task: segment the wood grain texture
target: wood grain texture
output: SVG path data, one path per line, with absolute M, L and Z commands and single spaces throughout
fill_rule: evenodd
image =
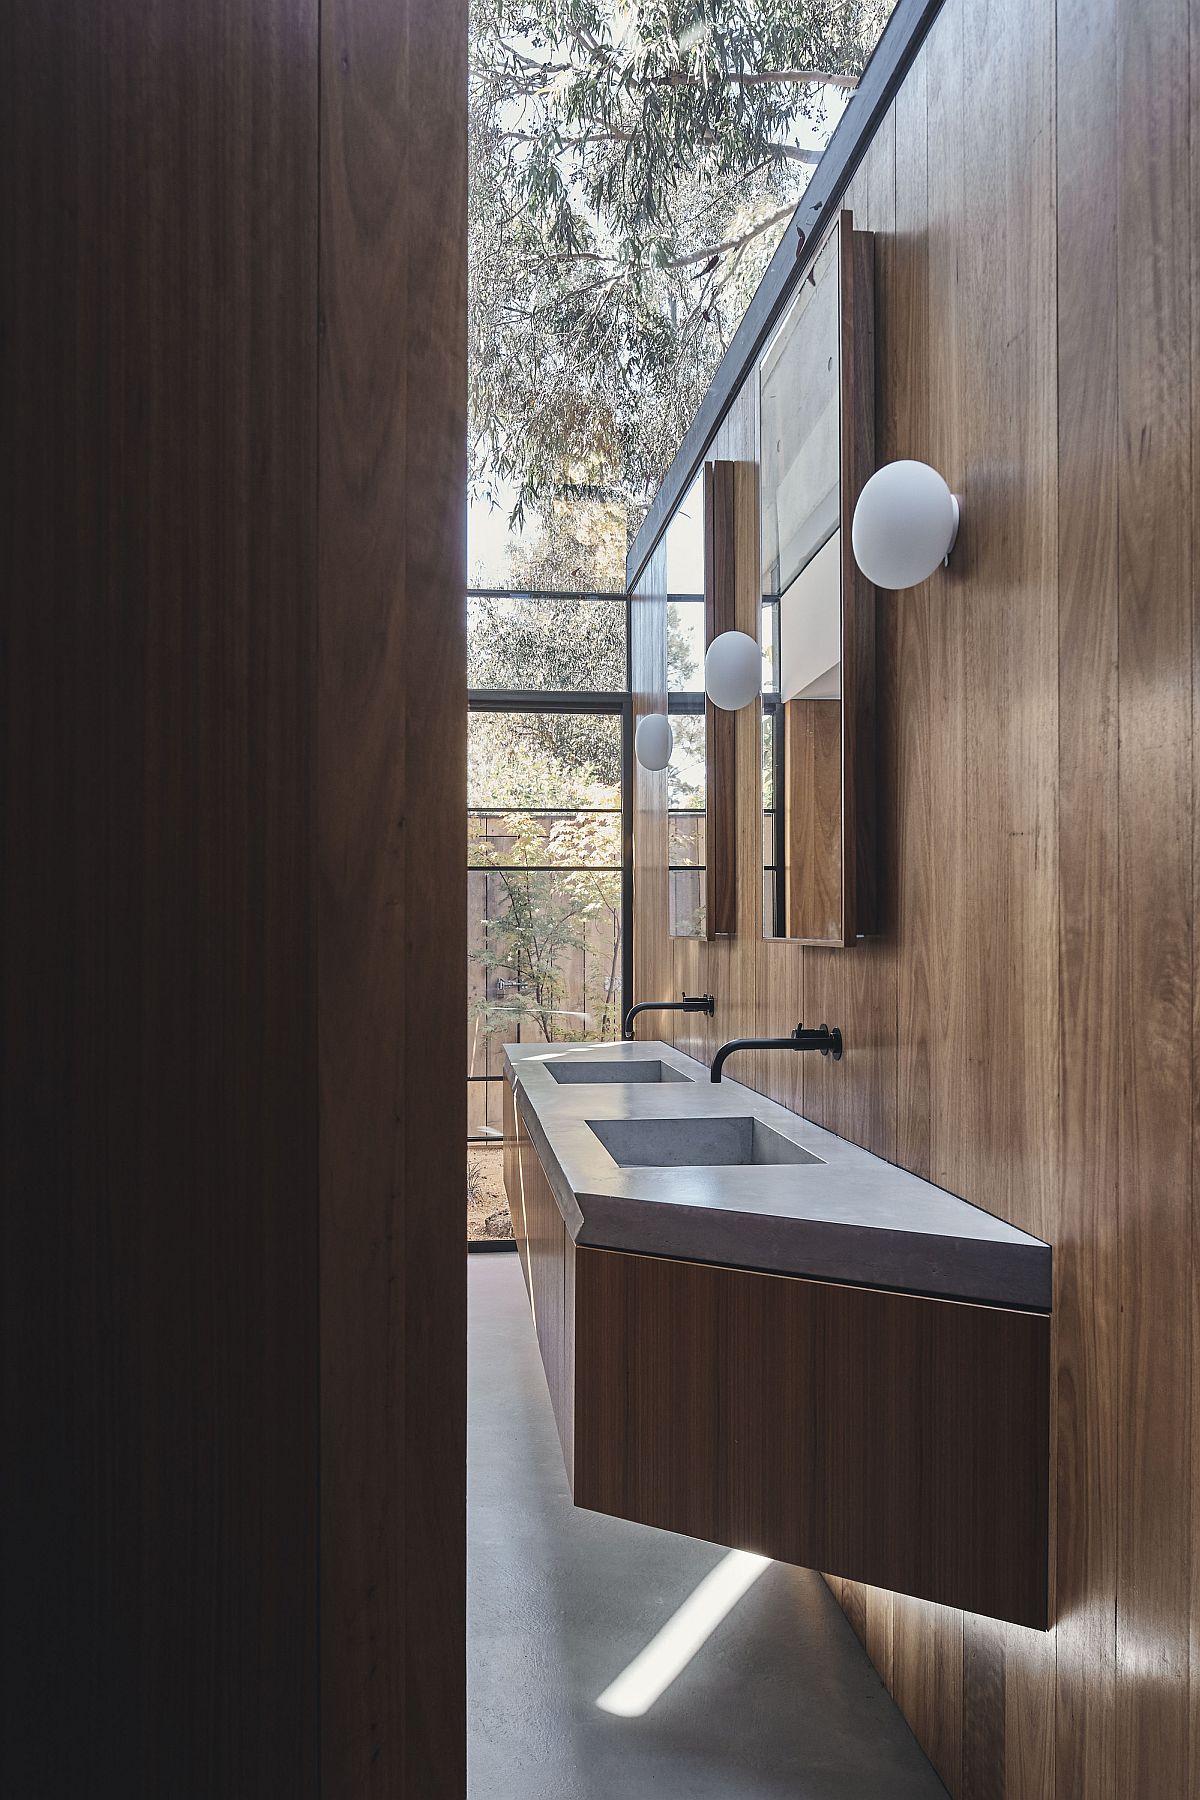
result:
M 877 456 L 931 460 L 965 496 L 963 534 L 949 568 L 915 591 L 878 598 L 881 934 L 849 954 L 763 943 L 747 954 L 696 946 L 688 975 L 717 996 L 716 1041 L 748 1026 L 774 1031 L 802 1017 L 841 1023 L 848 1049 L 840 1066 L 804 1059 L 746 1059 L 743 1080 L 1050 1240 L 1056 1251 L 1057 1629 L 1045 1640 L 899 1596 L 892 1603 L 844 1580 L 839 1589 L 870 1650 L 953 1794 L 1002 1791 L 1008 1800 L 1196 1792 L 1200 1760 L 1200 1544 L 1197 1540 L 1195 1138 L 1197 692 L 1196 591 L 1197 169 L 1200 165 L 1195 10 L 1176 0 L 994 4 L 947 0 L 844 199 L 876 244 Z M 751 379 L 723 422 L 713 453 L 752 454 Z
M 3 1328 L 9 1481 L 5 1487 L 0 1787 L 7 1794 L 462 1796 L 464 1350 L 461 1071 L 463 724 L 463 471 L 465 436 L 465 5 L 380 7 L 371 0 L 249 0 L 244 6 L 21 4 L 6 10 L 0 330 L 2 537 Z
M 840 940 L 847 945 L 875 929 L 877 920 L 879 779 L 876 722 L 876 593 L 854 559 L 849 525 L 861 490 L 876 466 L 875 273 L 873 233 L 855 228 L 853 212 L 844 208 L 838 222 L 841 430 L 840 434 L 843 752 L 843 898 Z
M 736 715 L 705 700 L 706 793 L 706 937 L 731 936 L 737 928 L 736 842 L 738 833 L 739 791 L 736 768 Z M 737 470 L 732 462 L 705 462 L 703 474 L 705 648 L 718 637 L 737 628 L 738 549 Z
M 786 884 L 786 922 L 789 939 L 829 939 L 841 936 L 843 899 L 842 828 L 842 702 L 838 700 L 797 700 L 787 701 L 783 707 L 784 765 L 787 798 L 784 873 Z
M 510 1214 L 518 1239 L 537 1339 L 569 1482 L 573 1480 L 574 1397 L 574 1371 L 573 1282 L 575 1251 L 534 1147 L 517 1108 L 517 1182 L 508 1188 Z
M 5 1473 L 0 1541 L 0 1789 L 12 1796 L 91 1794 L 314 1796 L 317 1790 L 317 1188 L 312 770 L 315 631 L 317 7 L 300 0 L 190 9 L 152 0 L 46 5 L 6 6 L 0 134 L 0 474 L 0 938 L 3 1045 L 0 1073 L 0 1261 Z
M 1194 226 L 1189 180 L 1188 24 L 1187 6 L 1154 0 L 1120 16 L 1117 47 L 1122 125 L 1118 164 L 1116 357 L 1119 416 L 1118 485 L 1118 1018 L 1129 1050 L 1122 1063 L 1118 1205 L 1122 1301 L 1117 1368 L 1118 1413 L 1115 1760 L 1117 1792 L 1187 1792 L 1189 1784 L 1189 1593 L 1182 1578 L 1196 1534 L 1188 1429 L 1195 1405 L 1189 1353 L 1192 1298 L 1192 849 L 1191 589 L 1190 232 Z
M 1114 1406 L 1120 1299 L 1118 1204 L 1121 1056 L 1117 978 L 1118 784 L 1118 410 L 1116 341 L 1118 78 L 1113 49 L 1119 0 L 1066 0 L 1059 6 L 1057 111 L 1059 447 L 1059 868 L 1062 1181 L 1055 1224 L 1059 1622 L 1056 1659 L 1055 1762 L 1059 1791 L 1114 1800 L 1117 1794 L 1114 1733 L 1116 1662 L 1117 1415 Z
M 1059 1130 L 1057 797 L 1059 648 L 1054 592 L 1058 572 L 1055 239 L 1052 211 L 1042 201 L 1054 189 L 1054 21 L 1040 0 L 1019 0 L 1004 11 L 976 5 L 964 10 L 964 204 L 968 216 L 988 216 L 990 241 L 968 239 L 958 260 L 962 309 L 962 388 L 975 402 L 962 410 L 964 464 L 981 530 L 969 534 L 962 603 L 966 697 L 965 916 L 974 928 L 990 917 L 997 955 L 967 955 L 964 1065 L 959 1104 L 975 1126 L 964 1142 L 956 1180 L 983 1203 L 1025 1229 L 1051 1238 L 1060 1171 Z M 1054 1645 L 964 1624 L 965 1652 L 986 1664 L 1003 1657 L 1005 1707 L 991 1726 L 1013 1800 L 1053 1783 Z M 997 253 L 1008 270 L 1010 304 L 1025 326 L 1019 339 L 993 299 Z
M 529 1257 L 529 1240 L 530 1230 L 522 1181 L 523 1169 L 521 1153 L 521 1141 L 524 1128 L 516 1107 L 513 1089 L 506 1078 L 502 1088 L 502 1112 L 504 1136 L 503 1161 L 503 1177 L 511 1224 L 527 1294 L 530 1290 Z
M 956 1093 L 964 1049 L 964 967 L 974 935 L 965 912 L 964 791 L 966 684 L 956 569 L 945 569 L 902 599 L 897 678 L 903 709 L 912 681 L 925 704 L 902 727 L 899 805 L 904 850 L 897 872 L 899 1016 L 907 1023 L 899 1038 L 897 1136 L 899 1160 L 914 1171 L 954 1186 L 954 1154 L 965 1131 Z M 923 455 L 957 488 L 963 487 L 963 317 L 958 278 L 960 243 L 966 217 L 963 180 L 964 84 L 963 12 L 958 5 L 939 19 L 923 50 L 915 105 L 897 112 L 897 230 L 912 235 L 905 270 L 915 308 L 905 345 L 915 359 L 906 378 L 901 365 L 891 365 L 894 437 L 881 446 L 880 455 Z M 898 1600 L 894 1649 L 895 1695 L 952 1793 L 962 1792 L 962 1763 L 965 1619 L 937 1608 L 913 1609 Z M 909 185 L 902 228 L 901 168 Z M 911 1111 L 905 1096 L 915 1083 L 917 1106 Z M 991 918 L 974 929 L 990 933 Z
M 1193 901 L 1200 891 L 1200 833 L 1195 816 L 1200 794 L 1200 606 L 1196 577 L 1200 567 L 1200 306 L 1195 297 L 1200 288 L 1200 234 L 1195 225 L 1195 201 L 1200 192 L 1200 42 L 1200 14 L 1193 3 L 1190 15 L 1190 164 L 1193 219 L 1191 234 L 1191 501 L 1192 629 L 1192 861 Z M 1200 1064 L 1200 935 L 1194 928 L 1192 950 L 1192 1120 L 1191 1369 L 1192 1373 L 1191 1442 L 1191 1499 L 1193 1518 L 1190 1546 L 1189 1721 L 1189 1768 L 1193 1786 L 1200 1784 L 1200 1550 L 1197 1546 L 1194 1519 L 1200 1500 L 1200 1419 L 1196 1403 L 1200 1385 L 1200 1202 L 1196 1196 L 1200 1165 L 1200 1094 L 1196 1075 Z
M 1049 1320 L 1045 1317 L 604 1251 L 577 1249 L 575 1261 L 575 1498 L 579 1505 L 864 1581 L 1044 1627 L 1046 1616 Z
M 465 462 L 466 6 L 328 0 L 321 10 L 321 287 L 318 739 L 321 1248 L 321 1731 L 323 1797 L 455 1800 L 465 1789 L 465 1283 L 461 1215 L 465 1173 L 463 950 L 467 927 L 461 865 L 465 826 Z

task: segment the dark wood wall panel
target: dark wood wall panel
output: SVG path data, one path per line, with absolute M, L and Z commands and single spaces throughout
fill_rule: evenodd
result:
M 465 6 L 271 0 L 189 7 L 174 0 L 16 0 L 4 9 L 0 120 L 0 872 L 0 1187 L 4 1514 L 0 1536 L 0 1791 L 15 1796 L 462 1796 L 462 1688 L 463 1432 L 461 949 L 463 382 Z
M 465 1285 L 461 1217 L 465 1172 L 463 953 L 467 921 L 461 867 L 465 825 L 465 7 L 412 0 L 325 0 L 321 16 L 321 473 L 318 697 L 322 1398 L 321 1521 L 322 1778 L 327 1800 L 452 1800 L 464 1791 Z
M 859 227 L 876 233 L 879 460 L 911 454 L 933 462 L 965 497 L 963 531 L 951 565 L 914 592 L 878 597 L 882 933 L 846 953 L 758 941 L 742 927 L 730 945 L 672 944 L 675 971 L 717 996 L 715 1020 L 674 1022 L 677 1044 L 705 1057 L 724 1037 L 826 1017 L 846 1032 L 845 1060 L 747 1058 L 739 1075 L 817 1120 L 1054 1242 L 1058 1624 L 1046 1637 L 839 1581 L 831 1585 L 954 1795 L 1054 1800 L 1200 1792 L 1200 1538 L 1194 1518 L 1200 1467 L 1193 1346 L 1200 1338 L 1194 1272 L 1195 730 L 1196 373 L 1199 366 L 1196 91 L 1194 11 L 1181 0 L 1057 0 L 1056 6 L 947 0 L 845 196 Z M 754 455 L 753 381 L 728 412 L 709 454 Z M 638 892 L 638 934 L 660 940 L 664 920 Z
M 4 229 L 1 280 L 0 868 L 3 873 L 2 1270 L 5 1400 L 0 1788 L 7 1794 L 314 1795 L 317 1781 L 317 1232 L 311 780 L 315 625 L 317 8 L 300 0 L 259 0 L 242 10 L 117 0 L 111 5 L 7 6 L 0 127 Z

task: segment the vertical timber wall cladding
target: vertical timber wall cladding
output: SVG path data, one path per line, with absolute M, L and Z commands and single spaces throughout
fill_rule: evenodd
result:
M 466 798 L 465 500 L 466 8 L 459 0 L 322 0 L 319 704 L 319 934 L 321 1194 L 321 1617 L 323 1798 L 344 1800 L 452 1800 L 465 1789 L 465 1254 L 465 886 L 461 870 Z
M 855 1627 L 954 1796 L 1012 1800 L 1119 1800 L 1200 1795 L 1200 1342 L 1194 1235 L 1195 805 L 1200 739 L 1192 724 L 1200 655 L 1194 649 L 1200 261 L 1200 37 L 1186 0 L 947 0 L 846 194 L 858 227 L 876 233 L 877 459 L 927 458 L 965 498 L 963 531 L 951 565 L 918 590 L 878 598 L 882 932 L 841 953 L 759 940 L 754 846 L 739 849 L 739 935 L 717 945 L 667 937 L 663 778 L 638 772 L 635 841 L 638 992 L 713 991 L 717 1017 L 667 1017 L 650 1027 L 704 1058 L 726 1037 L 828 1018 L 846 1033 L 846 1059 L 748 1057 L 741 1076 L 814 1119 L 1052 1241 L 1055 1255 L 1057 1625 L 1045 1636 L 854 1585 L 834 1584 Z M 639 710 L 662 705 L 663 556 L 656 552 L 635 585 L 633 677 Z M 738 393 L 706 455 L 756 456 L 754 383 Z M 753 792 L 756 716 L 737 718 L 749 793 Z
M 0 877 L 0 1343 L 5 1401 L 0 1483 L 0 1790 L 20 1800 L 111 1794 L 230 1800 L 455 1800 L 463 1794 L 463 1373 L 461 936 L 466 7 L 457 0 L 215 0 L 9 0 L 0 23 Z

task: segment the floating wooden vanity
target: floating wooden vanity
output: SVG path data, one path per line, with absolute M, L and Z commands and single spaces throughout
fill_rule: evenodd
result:
M 744 1108 L 775 1129 L 781 1116 L 800 1129 L 818 1168 L 786 1171 L 790 1184 L 824 1181 L 832 1198 L 789 1224 L 773 1256 L 853 1257 L 881 1252 L 846 1214 L 844 1194 L 864 1153 L 846 1145 L 848 1176 L 824 1133 L 734 1084 L 670 1088 L 558 1086 L 547 1079 L 544 1066 L 513 1061 L 505 1088 L 505 1178 L 513 1224 L 573 1498 L 581 1506 L 1032 1627 L 1048 1626 L 1050 1318 L 1042 1306 L 987 1303 L 668 1254 L 589 1243 L 588 1235 L 612 1233 L 638 1204 L 665 1215 L 654 1228 L 704 1242 L 689 1207 L 671 1199 L 672 1180 L 693 1174 L 687 1169 L 616 1170 L 604 1195 L 573 1187 L 588 1117 Z M 937 1206 L 966 1210 L 965 1232 L 931 1248 L 926 1283 L 942 1267 L 948 1282 L 1023 1284 L 1035 1300 L 1048 1291 L 1049 1251 L 934 1188 Z M 975 1254 L 968 1231 L 993 1228 L 996 1275 Z M 688 1064 L 667 1047 L 638 1044 L 627 1051 Z M 635 1187 L 652 1191 L 663 1176 L 662 1198 L 637 1201 Z M 734 1231 L 749 1216 L 735 1208 L 720 1228 Z M 912 1267 L 913 1251 L 900 1230 L 898 1254 Z

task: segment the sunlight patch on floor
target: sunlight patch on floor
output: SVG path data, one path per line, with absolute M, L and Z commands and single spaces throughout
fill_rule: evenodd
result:
M 642 1717 L 684 1670 L 723 1620 L 770 1565 L 770 1559 L 734 1549 L 709 1573 L 650 1642 L 595 1701 L 604 1712 L 625 1718 Z

